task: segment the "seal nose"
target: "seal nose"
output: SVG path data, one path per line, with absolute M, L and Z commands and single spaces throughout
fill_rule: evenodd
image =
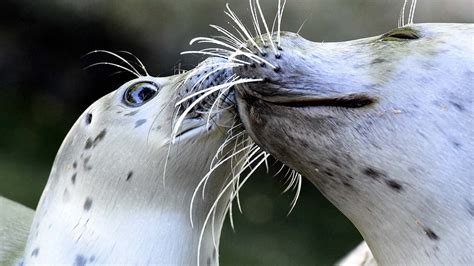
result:
M 329 106 L 349 108 L 359 108 L 372 104 L 377 100 L 372 93 L 368 93 L 367 87 L 361 86 L 353 86 L 354 78 L 350 74 L 344 75 L 339 74 L 345 69 L 333 59 L 336 53 L 330 51 L 321 44 L 309 41 L 296 34 L 285 33 L 281 41 L 281 46 L 277 50 L 263 46 L 253 51 L 253 55 L 260 57 L 249 64 L 237 67 L 232 70 L 242 78 L 260 79 L 263 81 L 246 84 L 238 84 L 237 91 L 244 97 L 254 97 L 270 103 L 292 107 Z M 244 54 L 235 57 L 242 61 L 251 61 Z M 261 59 L 261 63 L 256 62 Z

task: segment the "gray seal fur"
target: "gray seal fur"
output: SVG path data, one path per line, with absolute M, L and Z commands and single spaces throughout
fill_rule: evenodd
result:
M 235 68 L 234 72 L 243 77 L 261 78 L 262 82 L 237 85 L 239 113 L 248 133 L 258 145 L 307 178 L 358 228 L 379 263 L 384 265 L 403 264 L 473 264 L 474 240 L 472 234 L 474 223 L 473 175 L 474 155 L 472 92 L 474 73 L 474 24 L 412 24 L 380 36 L 341 43 L 313 43 L 293 33 L 282 33 L 280 56 L 262 46 L 266 54 L 259 54 L 278 68 L 263 65 Z

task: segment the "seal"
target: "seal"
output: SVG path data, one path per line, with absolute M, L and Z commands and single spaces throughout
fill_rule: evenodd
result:
M 218 46 L 214 51 L 219 52 L 230 62 L 243 62 L 243 66 L 233 67 L 232 72 L 240 78 L 252 78 L 251 82 L 236 85 L 238 110 L 247 132 L 258 145 L 311 181 L 337 208 L 349 218 L 362 234 L 378 263 L 390 265 L 395 264 L 473 264 L 473 239 L 470 233 L 474 227 L 472 166 L 474 153 L 472 95 L 471 91 L 474 74 L 473 24 L 413 24 L 416 1 L 412 1 L 407 23 L 405 23 L 405 0 L 397 28 L 380 36 L 339 43 L 317 43 L 309 41 L 294 33 L 279 31 L 284 4 L 280 3 L 273 27 L 268 27 L 258 0 L 250 4 L 255 34 L 251 34 L 239 18 L 228 8 L 228 14 L 235 23 L 236 34 L 217 28 L 225 37 L 224 42 L 216 38 L 198 38 L 194 40 Z M 368 254 L 363 243 L 353 254 Z M 373 263 L 372 260 L 349 260 L 343 262 Z
M 474 162 L 472 87 L 474 75 L 474 47 L 471 42 L 474 37 L 474 24 L 408 24 L 382 35 L 359 40 L 337 43 L 313 43 L 294 33 L 267 34 L 254 39 L 240 50 L 250 49 L 266 62 L 246 67 L 233 68 L 234 73 L 241 77 L 257 78 L 262 81 L 236 85 L 239 113 L 247 132 L 258 145 L 311 181 L 359 230 L 379 263 L 383 265 L 403 264 L 448 265 L 474 263 L 473 253 L 474 243 L 471 232 L 474 227 L 472 166 Z M 235 55 L 239 60 L 246 60 L 244 55 Z
M 218 263 L 218 240 L 225 213 L 229 209 L 236 176 L 247 166 L 239 157 L 255 149 L 237 136 L 239 128 L 234 122 L 236 114 L 230 106 L 233 98 L 232 94 L 210 93 L 206 99 L 211 101 L 192 104 L 196 95 L 230 79 L 228 71 L 219 66 L 227 61 L 210 57 L 195 70 L 169 77 L 153 77 L 146 74 L 141 75 L 138 69 L 118 55 L 113 54 L 125 62 L 125 66 L 115 65 L 136 74 L 137 78 L 126 83 L 115 91 L 98 100 L 87 109 L 70 130 L 57 154 L 49 179 L 38 206 L 31 228 L 24 254 L 24 264 L 70 264 L 74 265 L 99 264 L 130 264 L 137 265 L 160 264 L 185 265 Z M 197 191 L 202 192 L 203 200 L 195 200 Z M 175 128 L 173 123 L 179 118 L 180 126 Z M 194 229 L 188 220 L 191 215 Z M 193 212 L 188 211 L 192 201 Z M 179 109 L 174 108 L 179 101 Z

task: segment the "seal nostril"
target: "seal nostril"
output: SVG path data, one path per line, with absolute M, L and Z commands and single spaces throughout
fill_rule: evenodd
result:
M 88 113 L 85 118 L 85 121 L 87 125 L 90 125 L 92 121 L 92 117 L 93 117 L 91 113 Z
M 281 59 L 281 54 L 279 53 L 275 55 L 276 60 L 277 59 Z

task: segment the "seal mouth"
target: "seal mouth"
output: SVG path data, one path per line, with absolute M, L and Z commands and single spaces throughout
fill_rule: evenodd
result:
M 352 108 L 362 108 L 374 104 L 378 100 L 374 97 L 363 93 L 353 93 L 345 95 L 330 96 L 328 95 L 311 95 L 300 93 L 284 93 L 272 95 L 262 95 L 254 90 L 250 90 L 244 89 L 245 98 L 255 98 L 263 101 L 269 104 L 293 108 L 329 107 Z
M 320 107 L 330 107 L 353 108 L 362 108 L 375 103 L 375 99 L 366 95 L 356 94 L 350 94 L 350 95 L 335 97 L 310 97 L 294 98 L 290 98 L 286 100 L 274 101 L 266 99 L 261 99 L 264 101 L 276 105 L 295 108 Z
M 200 118 L 194 118 L 190 119 L 187 119 L 183 124 L 179 132 L 175 137 L 177 141 L 187 138 L 193 137 L 203 133 L 209 130 L 210 130 L 211 124 L 208 124 Z

